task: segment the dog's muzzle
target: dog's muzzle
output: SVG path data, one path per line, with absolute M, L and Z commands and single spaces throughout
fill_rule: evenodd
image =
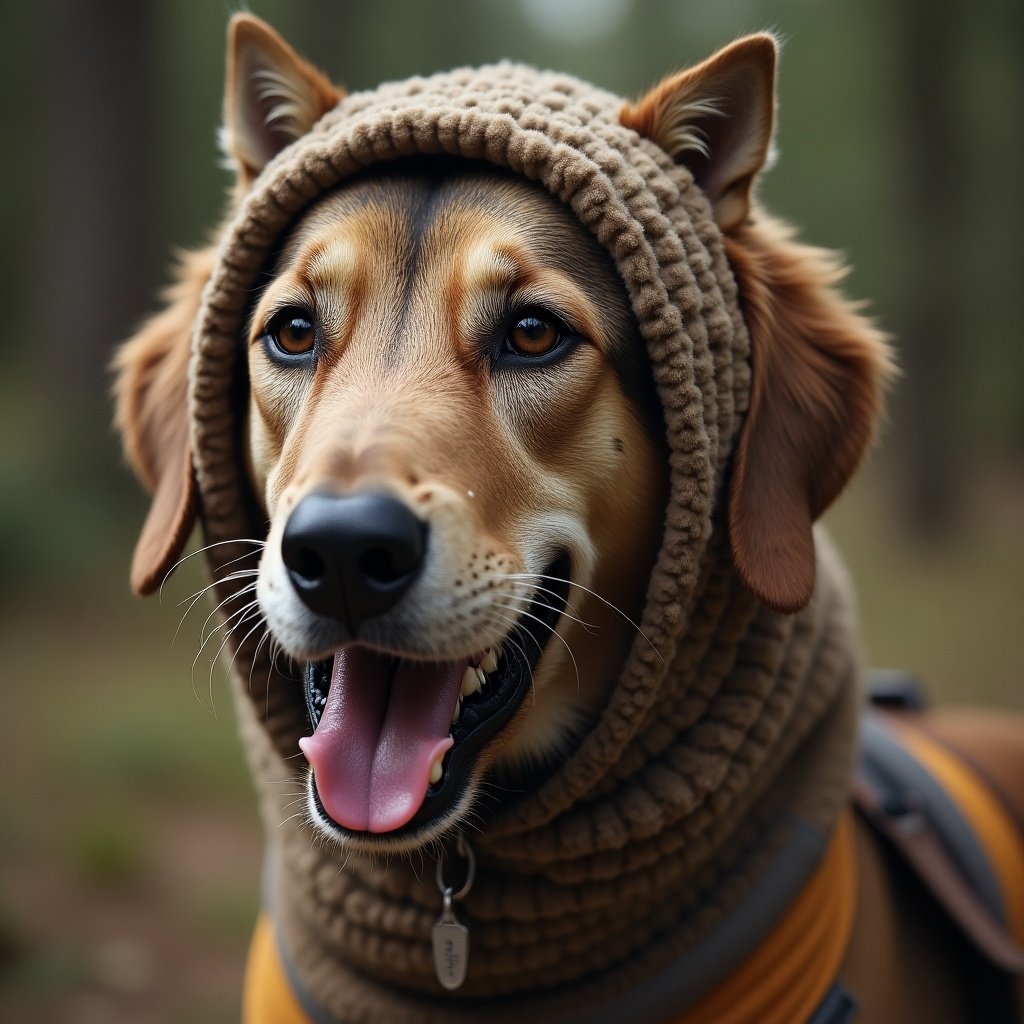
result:
M 340 621 L 354 637 L 363 620 L 384 613 L 396 605 L 418 576 L 423 564 L 428 527 L 400 501 L 386 494 L 360 493 L 344 496 L 316 491 L 303 498 L 289 516 L 282 536 L 281 555 L 292 585 L 301 601 L 314 613 Z

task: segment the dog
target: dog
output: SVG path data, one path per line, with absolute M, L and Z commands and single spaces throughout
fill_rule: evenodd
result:
M 185 259 L 166 308 L 117 355 L 117 419 L 130 463 L 155 496 L 131 571 L 136 591 L 151 592 L 174 565 L 200 515 L 236 659 L 240 716 L 269 831 L 267 916 L 250 961 L 245 1020 L 479 1020 L 848 1020 L 885 1021 L 974 1019 L 984 1000 L 962 969 L 963 941 L 872 832 L 899 846 L 875 778 L 863 783 L 861 819 L 848 813 L 857 722 L 857 639 L 844 578 L 816 522 L 870 448 L 892 364 L 884 336 L 835 288 L 843 272 L 833 256 L 802 244 L 756 205 L 754 185 L 773 155 L 775 40 L 748 36 L 607 115 L 605 94 L 511 66 L 385 87 L 376 98 L 347 97 L 260 20 L 239 14 L 230 23 L 223 145 L 237 175 L 230 213 L 216 244 Z M 952 746 L 1004 796 L 987 804 L 1008 853 L 1024 808 L 1018 725 L 904 715 L 884 729 L 934 761 Z M 306 817 L 287 818 L 278 782 L 299 776 Z M 1019 894 L 1012 864 L 998 878 Z M 421 867 L 434 860 L 438 892 Z

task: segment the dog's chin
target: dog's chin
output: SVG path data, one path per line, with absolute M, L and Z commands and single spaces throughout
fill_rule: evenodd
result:
M 499 646 L 452 661 L 430 662 L 395 652 L 351 644 L 328 658 L 307 663 L 304 674 L 307 706 L 314 737 L 302 742 L 310 765 L 307 799 L 310 818 L 317 831 L 349 850 L 375 855 L 409 853 L 461 831 L 478 810 L 484 776 L 507 738 L 565 609 L 569 586 L 569 557 L 560 555 L 545 571 L 545 580 Z M 353 719 L 365 730 L 380 729 L 379 736 L 353 736 Z M 443 715 L 452 715 L 446 736 L 437 737 Z M 372 793 L 369 812 L 362 807 L 365 793 Z M 411 706 L 396 709 L 395 700 L 407 698 Z M 358 763 L 358 767 L 338 769 L 338 762 Z M 474 671 L 481 684 L 474 688 L 471 677 Z

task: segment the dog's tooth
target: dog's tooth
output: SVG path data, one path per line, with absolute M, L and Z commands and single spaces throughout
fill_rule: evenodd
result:
M 498 663 L 498 658 L 496 653 L 489 647 L 480 663 L 480 668 L 486 673 L 491 673 L 496 670 Z
M 487 682 L 487 677 L 485 671 L 481 667 L 477 667 L 475 670 L 479 682 L 481 687 Z
M 431 764 L 429 776 L 430 784 L 437 784 L 441 779 L 443 775 L 442 760 L 443 759 L 439 758 Z
M 462 681 L 460 691 L 462 697 L 468 697 L 480 690 L 480 681 L 477 674 L 477 670 L 472 666 L 467 666 Z
M 452 725 L 458 722 L 461 714 L 462 704 L 462 697 L 460 696 L 456 704 L 454 711 L 452 721 Z

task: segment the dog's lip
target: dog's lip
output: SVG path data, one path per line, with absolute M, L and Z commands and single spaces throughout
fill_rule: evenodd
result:
M 451 725 L 452 744 L 444 757 L 442 778 L 428 786 L 419 809 L 400 827 L 380 832 L 368 832 L 350 829 L 336 821 L 324 808 L 314 776 L 310 786 L 312 799 L 318 813 L 342 834 L 369 839 L 408 839 L 439 821 L 449 809 L 455 806 L 464 792 L 479 751 L 515 716 L 529 688 L 533 672 L 564 610 L 570 585 L 568 555 L 560 554 L 545 571 L 546 585 L 537 588 L 530 606 L 505 638 L 519 634 L 519 640 L 504 643 L 497 668 L 488 677 L 488 685 L 463 702 L 458 721 Z M 308 710 L 315 730 L 329 690 L 334 657 L 307 664 L 304 675 Z

